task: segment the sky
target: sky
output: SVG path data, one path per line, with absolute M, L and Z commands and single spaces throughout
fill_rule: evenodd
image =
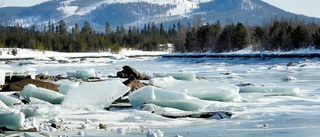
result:
M 290 12 L 298 14 L 301 14 L 313 17 L 317 17 L 320 18 L 320 10 L 319 6 L 320 4 L 320 0 L 261 0 L 270 4 L 283 9 Z M 47 1 L 49 0 L 0 0 L 1 7 L 8 6 L 30 6 L 41 3 L 42 2 Z

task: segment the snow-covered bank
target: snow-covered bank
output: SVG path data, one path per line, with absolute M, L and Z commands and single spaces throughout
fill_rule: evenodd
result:
M 224 53 L 182 53 L 168 54 L 162 55 L 162 57 L 167 58 L 319 58 L 320 56 L 320 50 L 310 49 L 303 49 L 292 51 L 272 51 L 274 52 L 266 51 L 261 52 L 259 51 L 253 51 L 250 46 L 248 48 L 241 50 L 232 52 Z
M 167 53 L 168 52 L 158 51 L 149 51 L 151 52 L 145 51 L 127 49 L 123 49 L 117 54 L 112 53 L 108 52 L 87 52 L 79 53 L 81 52 L 69 53 L 62 52 L 46 51 L 41 51 L 28 49 L 10 48 L 0 48 L 0 60 L 15 59 L 34 59 L 45 60 L 49 59 L 49 58 L 58 60 L 66 58 L 113 58 L 118 59 L 130 57 L 138 57 L 143 56 L 141 57 L 159 56 Z M 16 50 L 16 53 L 12 53 L 13 50 Z

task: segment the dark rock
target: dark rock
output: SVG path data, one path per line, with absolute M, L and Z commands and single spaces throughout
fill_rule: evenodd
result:
M 6 132 L 7 131 L 13 131 L 5 127 L 0 127 L 0 133 L 2 134 Z
M 69 63 L 71 63 L 67 60 L 58 60 L 58 63 L 64 64 Z
M 196 79 L 201 80 L 208 80 L 204 77 L 196 77 Z
M 142 83 L 135 78 L 130 78 L 122 83 L 125 85 L 126 85 L 126 86 L 131 88 L 130 93 L 141 88 L 146 86 L 150 84 L 144 83 Z
M 236 86 L 242 87 L 251 86 L 256 86 L 254 84 L 250 83 L 241 83 Z
M 124 70 L 117 72 L 117 76 L 120 78 L 129 78 L 133 77 L 139 80 L 147 80 L 151 79 L 151 77 L 145 74 L 141 74 L 136 70 L 133 68 L 129 66 L 124 66 L 122 67 L 123 69 Z
M 99 129 L 107 129 L 107 125 L 105 124 L 100 123 L 99 125 Z
M 291 62 L 287 64 L 287 67 L 294 66 L 298 66 L 298 64 L 294 62 Z
M 23 89 L 25 85 L 32 84 L 38 87 L 40 87 L 51 90 L 56 91 L 58 91 L 58 85 L 48 82 L 41 81 L 41 80 L 30 79 L 26 78 L 28 79 L 23 79 L 23 80 L 11 83 L 7 85 L 3 88 L 3 91 L 22 91 L 22 89 Z
M 53 123 L 52 122 L 51 127 L 58 129 L 61 129 L 61 126 L 55 123 Z
M 50 76 L 42 74 L 37 74 L 39 75 L 36 75 L 35 79 L 38 80 L 53 80 L 56 78 L 54 76 Z

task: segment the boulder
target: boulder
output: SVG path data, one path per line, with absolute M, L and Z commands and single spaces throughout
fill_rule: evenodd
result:
M 40 87 L 51 90 L 56 91 L 58 91 L 58 85 L 48 82 L 46 82 L 39 80 L 31 79 L 25 78 L 27 79 L 24 79 L 20 81 L 14 82 L 7 85 L 3 88 L 3 91 L 22 91 L 22 89 L 23 89 L 25 85 L 32 84 L 38 87 Z
M 138 80 L 148 80 L 152 78 L 150 76 L 145 74 L 141 74 L 136 70 L 133 68 L 129 66 L 123 66 L 122 68 L 124 69 L 121 71 L 117 72 L 117 76 L 121 78 L 129 78 L 133 77 L 137 79 Z
M 130 78 L 122 83 L 125 85 L 126 85 L 126 86 L 131 88 L 131 89 L 128 94 L 132 92 L 148 85 L 150 85 L 146 83 L 142 83 L 135 78 L 133 77 Z
M 287 64 L 287 67 L 291 67 L 298 66 L 298 64 L 294 62 L 291 62 Z

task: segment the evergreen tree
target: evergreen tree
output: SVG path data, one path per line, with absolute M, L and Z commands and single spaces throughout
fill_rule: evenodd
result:
M 106 35 L 110 35 L 111 33 L 110 23 L 108 22 L 106 22 L 105 29 L 105 33 Z
M 232 50 L 240 50 L 244 48 L 248 45 L 248 34 L 246 29 L 243 25 L 242 23 L 237 23 L 234 33 L 232 35 L 232 43 L 233 47 L 232 45 Z
M 316 48 L 319 49 L 320 49 L 320 28 L 316 31 L 317 32 L 312 35 L 313 42 Z
M 92 34 L 92 29 L 90 23 L 86 20 L 84 23 L 84 25 L 81 30 L 81 33 L 84 34 Z
M 304 27 L 300 25 L 298 26 L 294 29 L 292 33 L 292 37 L 294 48 L 295 49 L 304 48 L 310 44 L 310 39 L 308 38 L 310 38 L 308 30 Z
M 65 35 L 69 32 L 67 32 L 67 28 L 66 24 L 64 20 L 60 20 L 59 23 L 58 27 L 59 27 L 58 31 L 60 32 L 57 32 L 61 35 Z

